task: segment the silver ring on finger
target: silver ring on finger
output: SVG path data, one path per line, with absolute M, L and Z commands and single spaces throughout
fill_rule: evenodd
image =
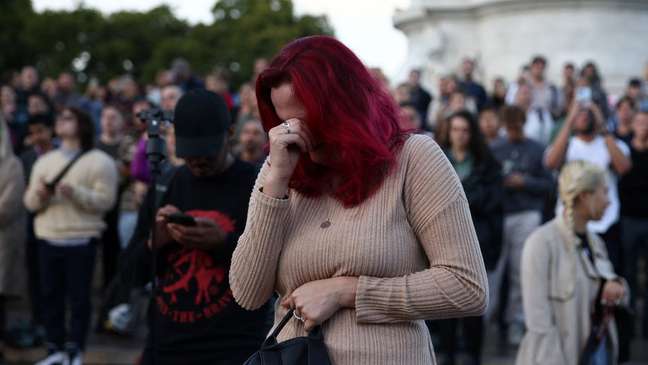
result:
M 304 322 L 304 318 L 298 315 L 296 311 L 293 311 L 293 317 L 298 320 L 302 322 Z
M 282 125 L 285 129 L 285 134 L 291 134 L 290 124 L 288 122 L 284 122 L 283 124 L 282 122 Z

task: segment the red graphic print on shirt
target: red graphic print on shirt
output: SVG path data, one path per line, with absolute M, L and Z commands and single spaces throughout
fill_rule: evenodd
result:
M 162 279 L 161 288 L 162 292 L 157 301 L 161 313 L 178 323 L 191 323 L 212 317 L 222 311 L 222 309 L 232 302 L 232 295 L 227 284 L 227 267 L 228 263 L 215 260 L 208 251 L 181 247 L 166 256 L 166 269 Z M 205 211 L 193 210 L 185 213 L 194 217 L 208 218 L 214 222 L 227 234 L 234 232 L 236 223 L 226 215 L 216 211 Z

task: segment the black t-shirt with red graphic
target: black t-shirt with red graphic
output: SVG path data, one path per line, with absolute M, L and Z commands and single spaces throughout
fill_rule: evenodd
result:
M 235 301 L 229 286 L 228 275 L 232 253 L 245 225 L 249 200 L 256 176 L 256 169 L 251 165 L 238 160 L 222 174 L 212 177 L 194 177 L 186 166 L 178 169 L 160 205 L 172 204 L 191 216 L 213 219 L 228 235 L 225 244 L 215 252 L 186 248 L 178 243 L 172 243 L 160 250 L 158 260 L 159 292 L 156 305 L 152 305 L 150 309 L 156 311 L 152 317 L 157 319 L 157 327 L 160 364 L 207 364 L 226 363 L 239 364 L 260 347 L 271 325 L 271 316 L 268 304 L 256 311 L 243 310 Z

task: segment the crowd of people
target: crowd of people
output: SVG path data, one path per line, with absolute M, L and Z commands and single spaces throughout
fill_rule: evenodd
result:
M 26 66 L 2 81 L 0 108 L 0 342 L 17 346 L 46 345 L 48 352 L 41 364 L 81 364 L 93 315 L 91 301 L 95 260 L 99 248 L 105 307 L 96 315 L 97 331 L 129 332 L 114 316 L 119 304 L 132 303 L 130 290 L 150 282 L 150 230 L 157 231 L 159 297 L 149 313 L 157 322 L 159 353 L 153 354 L 149 335 L 141 364 L 207 363 L 228 352 L 231 363 L 241 363 L 256 349 L 270 328 L 268 295 L 275 287 L 266 281 L 278 268 L 270 265 L 256 272 L 240 259 L 264 250 L 263 242 L 276 236 L 261 229 L 244 235 L 250 192 L 269 152 L 268 115 L 281 112 L 274 90 L 287 80 L 266 71 L 272 64 L 259 58 L 252 79 L 235 91 L 229 86 L 227 73 L 218 69 L 207 75 L 194 75 L 188 62 L 179 58 L 157 76 L 155 83 L 144 86 L 127 74 L 103 84 L 93 81 L 80 86 L 71 72 L 44 78 L 34 66 Z M 616 318 L 615 355 L 621 363 L 630 359 L 630 343 L 635 336 L 648 337 L 648 290 L 638 268 L 647 266 L 648 226 L 648 67 L 644 78 L 632 78 L 621 96 L 608 96 L 601 75 L 595 63 L 565 64 L 560 86 L 546 79 L 547 60 L 539 55 L 530 60 L 516 80 L 496 79 L 489 90 L 477 80 L 475 59 L 463 59 L 456 74 L 443 76 L 434 92 L 421 85 L 422 71 L 412 70 L 407 81 L 393 88 L 379 69 L 368 70 L 398 107 L 399 127 L 405 132 L 432 136 L 453 168 L 465 192 L 488 278 L 490 301 L 484 316 L 426 321 L 441 365 L 481 363 L 486 325 L 495 324 L 503 344 L 520 348 L 518 363 L 531 365 L 533 356 L 545 356 L 547 363 L 577 364 L 580 344 L 603 310 Z M 161 130 L 166 148 L 166 160 L 158 185 L 150 189 L 152 175 L 147 158 L 147 125 L 142 113 L 157 108 L 174 114 L 175 123 L 164 123 Z M 22 294 L 20 278 L 26 279 L 32 324 L 24 331 L 7 331 L 6 302 Z M 345 219 L 338 206 L 332 205 L 322 218 L 308 212 L 296 234 L 313 239 L 335 219 Z M 574 285 L 558 257 L 569 258 L 569 241 L 587 258 L 575 279 L 582 283 L 593 277 L 605 279 L 600 286 Z M 250 216 L 257 222 L 281 222 L 280 204 L 255 195 Z M 362 313 L 363 321 L 397 321 L 399 317 L 366 307 Z M 195 226 L 186 226 L 169 218 L 182 212 L 191 215 Z M 214 327 L 212 319 L 224 313 L 220 326 L 240 327 L 235 334 Z M 310 259 L 296 263 L 282 262 L 303 276 Z M 227 281 L 232 253 L 237 275 L 246 279 Z M 325 219 L 316 231 L 306 231 L 308 219 Z M 383 300 L 375 287 L 361 294 Z M 609 303 L 602 310 L 593 304 L 602 297 Z M 431 152 L 422 141 L 415 153 Z M 635 333 L 635 321 L 641 317 L 641 333 Z M 247 281 L 265 283 L 256 289 L 248 286 Z M 560 314 L 557 320 L 550 319 L 549 308 Z M 300 127 L 294 124 L 287 126 L 289 135 Z M 288 261 L 305 255 L 301 248 Z M 282 106 L 290 114 L 293 100 Z M 313 183 L 304 177 L 302 189 Z M 240 235 L 240 252 L 233 253 Z M 541 282 L 550 271 L 553 280 Z M 385 276 L 397 269 L 383 268 Z M 260 75 L 266 84 L 256 85 Z
M 563 85 L 555 85 L 544 77 L 548 60 L 537 55 L 524 68 L 519 78 L 508 84 L 502 79 L 495 79 L 490 95 L 474 78 L 475 64 L 470 58 L 462 61 L 459 75 L 441 77 L 437 97 L 429 103 L 431 94 L 419 85 L 420 72 L 413 70 L 407 83 L 399 84 L 394 94 L 400 105 L 403 127 L 423 130 L 434 136 L 457 171 L 467 196 L 490 280 L 491 305 L 486 319 L 497 319 L 502 340 L 513 346 L 519 346 L 525 333 L 536 331 L 546 334 L 548 324 L 537 322 L 525 314 L 538 306 L 538 302 L 524 302 L 538 287 L 536 276 L 524 278 L 524 272 L 535 275 L 522 258 L 530 235 L 565 209 L 572 210 L 574 203 L 564 206 L 565 199 L 558 192 L 557 176 L 563 167 L 573 161 L 586 161 L 604 170 L 608 202 L 600 218 L 590 218 L 587 227 L 603 239 L 606 253 L 614 269 L 626 280 L 631 306 L 615 310 L 619 333 L 619 360 L 629 360 L 629 344 L 635 333 L 633 315 L 644 313 L 641 329 L 644 339 L 648 334 L 645 300 L 643 310 L 636 307 L 637 300 L 647 289 L 638 287 L 640 272 L 638 264 L 642 259 L 645 266 L 646 233 L 639 228 L 647 222 L 648 173 L 646 135 L 648 124 L 648 66 L 644 80 L 637 78 L 630 79 L 625 91 L 614 98 L 607 95 L 599 71 L 593 62 L 585 63 L 579 73 L 571 62 L 563 67 Z M 440 356 L 449 364 L 455 364 L 455 357 L 462 351 L 474 360 L 480 358 L 482 338 L 478 335 L 464 336 L 462 348 L 458 348 L 458 321 L 438 323 Z M 482 334 L 482 320 L 463 319 L 463 334 Z M 569 315 L 589 315 L 585 305 Z M 555 363 L 577 363 L 568 357 Z M 581 326 L 580 322 L 571 324 L 570 328 Z

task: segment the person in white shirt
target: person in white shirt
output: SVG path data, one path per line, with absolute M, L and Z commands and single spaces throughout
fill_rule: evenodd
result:
M 507 91 L 506 100 L 508 105 L 516 104 L 516 99 L 520 86 L 525 84 L 529 85 L 531 94 L 530 107 L 534 110 L 541 110 L 547 113 L 553 117 L 559 116 L 565 108 L 562 102 L 558 88 L 553 84 L 547 80 L 545 73 L 547 68 L 547 60 L 542 56 L 538 55 L 533 57 L 528 66 L 528 70 L 522 75 L 523 82 L 512 83 Z
M 629 147 L 624 143 L 617 139 L 604 128 L 603 117 L 597 106 L 593 104 L 585 106 L 574 103 L 567 118 L 554 143 L 547 148 L 545 155 L 545 163 L 548 168 L 558 170 L 566 163 L 577 160 L 588 161 L 605 169 L 607 173 L 610 203 L 602 219 L 590 223 L 589 227 L 595 232 L 604 236 L 612 226 L 618 222 L 620 207 L 617 188 L 617 178 L 631 170 L 632 165 L 629 156 Z M 613 251 L 608 248 L 612 256 Z M 606 241 L 610 247 L 610 242 Z
M 520 84 L 518 87 L 515 101 L 515 105 L 519 107 L 526 112 L 526 121 L 524 125 L 524 133 L 527 137 L 544 146 L 548 145 L 550 141 L 552 132 L 555 123 L 551 114 L 547 108 L 541 107 L 536 104 L 534 105 L 531 86 L 527 84 Z

